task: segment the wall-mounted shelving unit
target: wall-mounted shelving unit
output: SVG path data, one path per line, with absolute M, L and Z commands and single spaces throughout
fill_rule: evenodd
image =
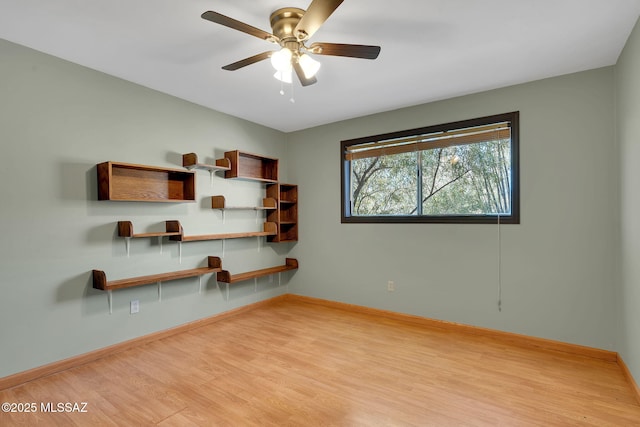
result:
M 268 237 L 268 241 L 281 243 L 288 242 L 293 242 L 298 240 L 298 189 L 297 185 L 278 183 L 268 184 L 266 190 L 266 194 L 268 198 L 273 198 L 277 201 L 278 210 L 268 213 L 267 221 L 276 223 L 278 231 L 276 235 Z
M 109 161 L 97 164 L 98 188 L 98 200 L 105 200 L 154 202 L 195 202 L 195 178 L 193 172 L 167 168 Z
M 164 237 L 179 244 L 180 263 L 182 263 L 182 242 L 217 240 L 222 241 L 222 257 L 224 257 L 225 240 L 232 239 L 258 237 L 258 252 L 264 236 L 268 242 L 292 242 L 298 240 L 298 189 L 296 185 L 279 183 L 278 172 L 278 159 L 236 150 L 224 152 L 224 158 L 214 160 L 215 164 L 200 163 L 196 153 L 186 153 L 182 155 L 182 165 L 187 170 L 109 161 L 97 164 L 98 200 L 108 200 L 142 202 L 196 202 L 195 169 L 209 170 L 213 184 L 214 171 L 225 171 L 224 178 L 253 180 L 266 183 L 266 193 L 261 206 L 238 206 L 228 205 L 224 195 L 211 196 L 211 209 L 220 210 L 224 221 L 226 210 L 255 210 L 257 222 L 260 212 L 266 212 L 266 222 L 263 217 L 262 231 L 254 231 L 192 235 L 186 235 L 179 220 L 165 220 L 165 231 L 135 233 L 132 221 L 117 221 L 117 234 L 125 240 L 129 257 L 130 240 L 134 238 L 159 238 L 161 252 Z M 293 258 L 286 258 L 285 264 L 236 274 L 222 269 L 221 257 L 209 256 L 205 267 L 113 280 L 108 280 L 103 270 L 92 270 L 93 288 L 108 292 L 109 312 L 112 313 L 112 291 L 116 290 L 157 283 L 159 301 L 162 294 L 162 282 L 199 276 L 202 293 L 202 275 L 216 272 L 216 280 L 226 284 L 227 301 L 229 297 L 229 284 L 254 279 L 257 292 L 258 277 L 269 276 L 298 269 L 298 261 Z
M 225 178 L 241 178 L 266 182 L 278 182 L 278 159 L 245 152 L 237 150 L 224 152 L 224 157 L 230 161 L 230 170 L 225 172 Z

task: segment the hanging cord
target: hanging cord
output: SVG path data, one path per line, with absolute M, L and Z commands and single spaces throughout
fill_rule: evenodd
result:
M 497 303 L 498 311 L 501 312 L 502 310 L 502 256 L 501 221 L 501 210 L 498 203 L 497 214 L 497 240 L 498 238 L 497 247 L 497 251 L 498 287 Z M 495 140 L 499 145 L 500 137 L 498 131 L 496 130 Z
M 500 221 L 501 217 L 499 212 L 497 216 L 498 236 L 498 260 L 497 264 L 498 272 L 498 298 L 497 303 L 498 307 L 498 311 L 501 312 L 502 306 L 502 292 L 501 259 L 501 223 Z

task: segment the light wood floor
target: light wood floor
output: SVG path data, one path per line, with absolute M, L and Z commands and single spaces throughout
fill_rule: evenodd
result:
M 294 301 L 281 301 L 200 328 L 167 338 L 1 392 L 0 402 L 87 402 L 87 413 L 45 413 L 17 414 L 0 413 L 0 425 L 120 426 L 147 425 L 170 426 L 393 426 L 635 426 L 640 425 L 640 409 L 617 363 L 557 352 L 523 348 L 490 338 L 464 334 Z

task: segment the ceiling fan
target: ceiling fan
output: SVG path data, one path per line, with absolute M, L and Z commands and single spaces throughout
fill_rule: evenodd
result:
M 339 56 L 367 59 L 377 59 L 381 49 L 379 46 L 315 42 L 307 47 L 306 43 L 344 0 L 312 0 L 307 10 L 291 7 L 282 8 L 275 11 L 270 15 L 272 34 L 247 24 L 213 11 L 204 12 L 201 17 L 206 20 L 240 31 L 278 45 L 282 48 L 278 51 L 267 51 L 221 67 L 225 70 L 233 71 L 269 58 L 276 71 L 275 78 L 291 84 L 291 75 L 293 70 L 304 87 L 317 82 L 315 75 L 321 65 L 307 54 Z

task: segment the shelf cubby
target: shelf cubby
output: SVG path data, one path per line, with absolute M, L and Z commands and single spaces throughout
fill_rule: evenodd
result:
M 198 169 L 208 170 L 209 172 L 222 171 L 226 171 L 230 170 L 230 163 L 229 159 L 225 158 L 216 160 L 216 164 L 214 165 L 202 163 L 198 162 L 198 157 L 196 153 L 187 153 L 182 155 L 182 159 L 183 167 L 189 170 Z
M 298 261 L 293 258 L 286 258 L 285 265 L 277 266 L 242 273 L 232 274 L 226 270 L 217 271 L 217 281 L 229 284 L 248 280 L 292 270 L 298 269 Z
M 224 152 L 224 157 L 230 161 L 230 170 L 225 172 L 225 178 L 241 178 L 266 182 L 278 182 L 278 159 L 245 152 L 237 150 Z
M 154 202 L 195 202 L 195 181 L 194 172 L 175 169 L 108 161 L 97 165 L 98 189 L 98 200 Z
M 109 281 L 107 280 L 105 272 L 101 270 L 93 270 L 93 288 L 105 291 L 134 287 L 149 284 L 186 278 L 190 277 L 201 276 L 210 273 L 222 271 L 220 257 L 208 256 L 208 267 L 203 267 L 185 270 L 136 277 Z
M 269 222 L 263 223 L 263 231 L 242 232 L 198 235 L 185 235 L 182 226 L 178 220 L 171 220 L 166 222 L 166 231 L 172 233 L 177 233 L 177 234 L 170 236 L 170 240 L 182 242 L 194 241 L 217 240 L 266 236 L 272 236 L 277 234 L 277 227 L 275 223 Z

